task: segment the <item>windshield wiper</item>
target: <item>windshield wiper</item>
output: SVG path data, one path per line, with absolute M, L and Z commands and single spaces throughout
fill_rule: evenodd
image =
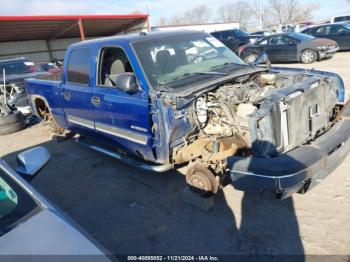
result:
M 240 66 L 247 66 L 246 64 L 242 64 L 231 62 L 226 62 L 226 63 L 219 65 L 218 65 L 211 67 L 211 69 L 215 69 L 225 67 L 230 65 L 231 67 L 231 65 Z
M 191 77 L 191 76 L 200 75 L 207 75 L 209 76 L 214 75 L 227 76 L 227 73 L 222 72 L 210 71 L 206 71 L 202 72 L 198 72 L 186 73 L 181 76 L 175 78 L 169 83 L 164 84 L 160 84 L 157 86 L 162 87 L 163 90 L 159 90 L 162 91 L 167 91 L 167 86 L 171 85 L 172 82 L 185 79 Z
M 227 74 L 227 73 L 212 71 L 206 71 L 204 72 L 200 72 L 186 73 L 182 76 L 184 77 L 194 75 L 221 75 L 226 76 Z

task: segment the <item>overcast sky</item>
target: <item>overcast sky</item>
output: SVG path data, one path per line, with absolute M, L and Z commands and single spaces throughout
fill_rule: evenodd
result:
M 157 23 L 161 16 L 169 17 L 176 14 L 180 14 L 186 10 L 201 4 L 207 5 L 216 11 L 218 4 L 221 5 L 234 2 L 234 0 L 0 0 L 0 15 L 47 15 L 54 14 L 58 15 L 71 14 L 126 14 L 137 10 L 146 13 L 148 9 L 151 15 L 151 20 L 152 24 Z M 298 0 L 301 2 L 306 2 L 311 1 L 320 3 L 320 8 L 314 14 L 314 20 L 325 19 L 338 14 L 345 13 L 350 13 L 350 4 L 348 0 Z M 253 3 L 255 0 L 248 0 Z M 263 0 L 265 3 L 269 0 Z

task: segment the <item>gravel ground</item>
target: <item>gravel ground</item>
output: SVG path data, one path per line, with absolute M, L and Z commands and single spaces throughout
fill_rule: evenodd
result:
M 181 192 L 185 184 L 184 176 L 175 171 L 159 174 L 146 173 L 90 150 L 71 141 L 57 143 L 52 141 L 48 127 L 40 124 L 17 133 L 0 137 L 0 156 L 15 166 L 15 157 L 22 150 L 38 145 L 45 145 L 52 152 L 52 159 L 32 184 L 49 199 L 70 216 L 109 250 L 116 254 L 187 254 L 256 254 L 289 255 L 293 254 L 322 255 L 350 255 L 350 154 L 343 164 L 322 183 L 305 195 L 295 195 L 291 198 L 281 201 L 268 196 L 263 197 L 244 193 L 227 186 L 215 199 L 215 206 L 210 212 L 204 212 L 188 205 L 181 201 Z M 350 52 L 336 53 L 335 58 L 309 65 L 293 64 L 285 65 L 292 67 L 313 68 L 336 72 L 343 77 L 349 91 L 350 85 Z

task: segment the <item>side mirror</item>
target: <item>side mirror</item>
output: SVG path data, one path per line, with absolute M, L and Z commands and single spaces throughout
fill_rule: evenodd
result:
M 139 91 L 139 87 L 136 78 L 136 76 L 132 73 L 126 72 L 128 73 L 123 73 L 116 75 L 112 82 L 114 82 L 116 87 L 124 92 L 129 94 L 133 94 Z
M 266 53 L 264 52 L 262 52 L 255 60 L 255 61 L 251 63 L 252 65 L 256 66 L 260 64 L 266 64 L 266 66 L 269 70 L 271 66 L 271 64 Z
M 21 153 L 17 156 L 17 162 L 19 166 L 16 170 L 21 176 L 29 182 L 32 180 L 51 158 L 51 155 L 47 149 L 43 147 L 36 147 L 25 151 Z

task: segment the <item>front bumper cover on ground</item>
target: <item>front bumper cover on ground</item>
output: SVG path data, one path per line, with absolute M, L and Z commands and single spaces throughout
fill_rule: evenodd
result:
M 345 158 L 350 149 L 350 144 L 349 140 L 350 134 L 350 108 L 349 102 L 343 110 L 342 118 L 327 132 L 309 144 L 301 146 L 291 151 L 274 158 L 248 157 L 232 157 L 228 158 L 228 164 L 231 180 L 234 187 L 239 190 L 248 191 L 261 192 L 265 190 L 271 190 L 278 194 L 283 198 L 290 196 L 290 195 L 303 189 L 310 189 L 319 183 L 337 167 Z

